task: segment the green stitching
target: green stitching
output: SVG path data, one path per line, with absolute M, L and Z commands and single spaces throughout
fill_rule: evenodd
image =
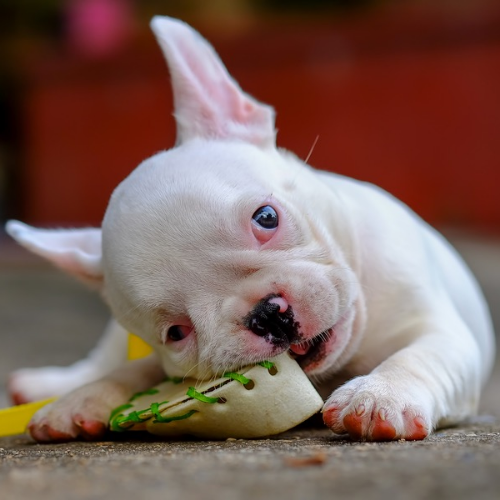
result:
M 110 422 L 110 426 L 111 430 L 121 432 L 119 431 L 124 431 L 133 426 L 133 422 L 130 423 L 132 424 L 126 427 L 121 427 L 121 424 L 127 422 L 128 418 L 128 416 L 120 415 L 118 415 L 115 419 Z
M 153 403 L 150 409 L 155 417 L 154 423 L 168 423 L 174 421 L 182 420 L 188 418 L 198 411 L 192 410 L 182 415 L 169 417 L 164 417 L 160 414 L 159 409 L 159 403 Z
M 131 408 L 133 405 L 128 403 L 117 407 L 111 412 L 110 419 L 111 420 L 121 413 L 127 409 Z
M 210 397 L 203 394 L 199 392 L 193 387 L 189 387 L 188 391 L 186 392 L 187 396 L 191 397 L 205 403 L 213 404 L 218 402 L 220 398 L 216 397 Z
M 153 421 L 153 423 L 169 423 L 173 421 L 183 420 L 188 418 L 198 412 L 195 410 L 191 410 L 185 414 L 177 416 L 167 417 L 162 417 L 161 415 L 159 420 L 158 418 Z
M 129 422 L 140 423 L 144 421 L 145 420 L 140 417 L 150 409 L 146 409 L 144 410 L 134 411 L 127 415 L 124 420 L 120 421 L 123 423 L 124 422 Z
M 258 365 L 263 367 L 269 370 L 275 366 L 275 364 L 269 361 L 265 360 L 266 361 L 259 362 Z
M 243 375 L 235 372 L 224 372 L 223 377 L 232 379 L 233 380 L 237 381 L 243 385 L 245 385 L 252 381 Z
M 140 417 L 149 410 L 149 408 L 144 410 L 134 411 L 127 415 L 120 414 L 111 419 L 110 424 L 111 429 L 117 431 L 122 431 L 132 427 L 134 423 L 141 423 L 145 420 Z M 122 425 L 128 423 L 132 424 L 124 428 L 122 426 Z
M 144 390 L 146 391 L 139 392 L 133 395 L 129 400 L 131 402 L 140 397 L 147 395 L 153 395 L 158 393 L 160 391 L 159 390 L 155 388 L 150 388 L 152 389 Z
M 121 431 L 125 431 L 126 429 L 121 428 L 119 425 L 121 421 L 119 417 L 114 420 L 110 421 L 110 429 L 113 431 L 119 432 Z

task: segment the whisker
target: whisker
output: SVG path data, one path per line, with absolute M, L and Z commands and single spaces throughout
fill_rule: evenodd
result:
M 200 361 L 196 363 L 184 374 L 183 378 L 183 382 L 186 378 L 189 378 L 189 373 L 195 370 L 201 365 L 201 361 Z
M 319 135 L 317 135 L 314 141 L 306 158 L 304 161 L 307 164 L 312 154 L 319 139 Z

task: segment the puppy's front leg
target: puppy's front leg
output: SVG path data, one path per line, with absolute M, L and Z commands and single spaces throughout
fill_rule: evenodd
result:
M 99 380 L 81 387 L 46 406 L 36 413 L 28 426 L 28 430 L 34 439 L 40 442 L 54 442 L 69 441 L 77 439 L 96 440 L 101 439 L 106 430 L 111 411 L 116 407 L 126 403 L 134 393 L 145 390 L 158 383 L 164 378 L 165 374 L 156 355 L 151 355 L 146 358 L 129 362 Z
M 9 375 L 8 390 L 12 400 L 16 405 L 64 395 L 81 386 L 100 379 L 126 362 L 127 356 L 127 332 L 113 318 L 108 324 L 97 346 L 91 351 L 87 357 L 69 366 L 50 366 L 38 368 L 28 368 L 17 370 Z
M 418 327 L 411 327 L 413 340 L 382 363 L 369 374 L 355 378 L 334 391 L 325 404 L 323 412 L 324 422 L 336 433 L 343 434 L 348 433 L 352 438 L 377 441 L 398 439 L 417 440 L 424 439 L 435 427 L 459 422 L 477 410 L 481 380 L 481 354 L 475 339 L 461 320 L 454 318 L 447 326 L 425 322 Z

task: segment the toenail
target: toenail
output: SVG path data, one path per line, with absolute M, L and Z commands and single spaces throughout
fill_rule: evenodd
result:
M 425 420 L 421 417 L 415 417 L 414 421 L 415 425 L 419 428 L 425 428 Z
M 387 420 L 386 419 L 386 410 L 384 409 L 380 409 L 378 413 L 379 414 L 379 418 L 383 421 Z
M 362 416 L 365 412 L 365 406 L 362 404 L 357 407 L 355 412 L 357 416 Z

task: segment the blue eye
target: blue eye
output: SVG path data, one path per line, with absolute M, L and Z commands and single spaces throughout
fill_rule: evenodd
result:
M 253 214 L 252 219 L 260 226 L 265 229 L 274 229 L 278 227 L 279 220 L 278 215 L 274 208 L 268 205 L 261 207 Z

